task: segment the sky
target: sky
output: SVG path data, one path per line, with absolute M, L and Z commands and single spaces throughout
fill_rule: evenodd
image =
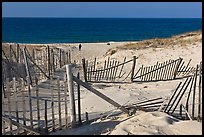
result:
M 73 17 L 86 18 L 84 17 L 97 18 L 202 18 L 202 2 L 2 2 L 2 17 Z

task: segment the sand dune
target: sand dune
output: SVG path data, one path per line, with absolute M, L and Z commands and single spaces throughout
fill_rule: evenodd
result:
M 82 57 L 90 61 L 91 61 L 96 57 L 99 64 L 108 58 L 114 59 L 122 61 L 125 58 L 130 59 L 134 56 L 138 57 L 137 65 L 138 67 L 142 65 L 146 66 L 153 65 L 158 61 L 163 62 L 170 59 L 177 59 L 181 56 L 186 62 L 190 59 L 192 59 L 190 66 L 194 66 L 202 61 L 202 32 L 194 32 L 180 35 L 165 39 L 155 39 L 136 42 L 110 42 L 110 46 L 105 43 L 82 43 L 82 51 L 77 50 L 79 43 L 59 44 L 48 44 L 51 46 L 56 46 L 65 50 L 71 50 L 72 58 L 77 64 L 81 64 Z M 202 123 L 195 121 L 182 121 L 172 117 L 162 112 L 149 112 L 137 111 L 134 116 L 129 117 L 124 114 L 117 116 L 114 118 L 110 117 L 104 120 L 97 120 L 88 125 L 83 126 L 69 130 L 62 130 L 51 134 L 61 134 L 65 135 L 78 134 L 78 135 L 82 134 L 91 135 L 95 134 L 112 135 L 137 135 L 141 134 L 160 135 L 185 135 L 202 134 Z M 135 83 L 129 82 L 120 84 L 108 83 L 96 83 L 91 85 L 95 88 L 120 104 L 129 104 L 148 99 L 159 97 L 166 98 L 170 96 L 178 84 L 182 79 L 177 80 L 166 81 Z M 115 107 L 108 103 L 92 93 L 81 87 L 81 95 L 82 113 L 88 112 L 99 115 L 111 111 L 115 111 Z M 130 63 L 125 70 L 128 73 L 132 66 Z M 37 46 L 35 44 L 26 46 Z

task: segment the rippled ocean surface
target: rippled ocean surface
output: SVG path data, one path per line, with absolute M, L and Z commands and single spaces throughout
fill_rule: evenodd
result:
M 168 18 L 2 18 L 2 42 L 28 43 L 61 43 L 98 42 L 121 41 L 136 41 L 153 38 L 163 38 L 179 34 L 198 30 L 202 30 L 202 19 L 178 18 L 174 19 Z

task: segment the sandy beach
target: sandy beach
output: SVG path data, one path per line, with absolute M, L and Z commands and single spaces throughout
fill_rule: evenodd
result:
M 133 58 L 133 56 L 138 57 L 136 70 L 142 65 L 147 66 L 154 65 L 157 61 L 162 62 L 172 59 L 177 59 L 180 57 L 187 62 L 192 59 L 190 66 L 194 67 L 202 61 L 202 31 L 188 33 L 164 39 L 153 39 L 142 41 L 128 42 L 108 42 L 109 44 L 105 43 L 75 43 L 53 44 L 20 44 L 20 46 L 26 46 L 32 49 L 34 47 L 42 47 L 47 45 L 51 46 L 55 46 L 66 51 L 71 51 L 72 62 L 73 61 L 80 66 L 84 57 L 86 60 L 93 61 L 96 57 L 99 65 L 109 58 L 112 59 L 123 61 L 125 56 L 128 60 Z M 125 114 L 121 114 L 114 117 L 108 117 L 105 119 L 99 119 L 87 125 L 83 125 L 77 128 L 57 131 L 51 134 L 60 135 L 101 135 L 195 135 L 193 134 L 202 135 L 202 122 L 187 120 L 183 121 L 175 118 L 163 112 L 156 111 L 154 112 L 144 112 L 139 110 L 134 115 L 129 117 Z M 122 105 L 127 104 L 135 103 L 143 100 L 161 97 L 164 99 L 169 97 L 176 88 L 179 82 L 183 81 L 183 79 L 153 82 L 135 82 L 131 83 L 129 78 L 123 83 L 92 83 L 91 85 L 96 89 L 110 98 Z M 108 112 L 115 112 L 119 111 L 118 109 L 84 88 L 81 88 L 81 103 L 82 113 L 88 112 L 92 117 L 102 115 Z M 130 62 L 124 70 L 128 73 L 133 65 Z M 3 43 L 3 48 L 5 48 L 10 43 Z M 78 45 L 82 44 L 82 48 L 79 52 Z M 79 73 L 83 74 L 81 69 Z

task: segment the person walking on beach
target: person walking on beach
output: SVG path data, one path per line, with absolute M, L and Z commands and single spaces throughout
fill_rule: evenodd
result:
M 82 46 L 83 45 L 79 44 L 79 51 L 81 51 Z

